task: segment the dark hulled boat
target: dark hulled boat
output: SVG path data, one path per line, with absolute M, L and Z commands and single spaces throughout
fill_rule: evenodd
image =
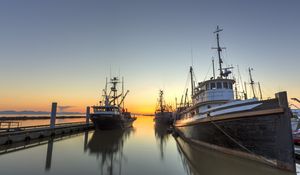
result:
M 155 115 L 154 119 L 157 124 L 161 124 L 170 125 L 173 123 L 173 119 L 172 116 L 173 114 L 171 109 L 165 104 L 163 96 L 163 92 L 161 89 L 159 95 L 158 104 L 155 113 Z
M 106 82 L 106 87 L 103 91 L 104 93 L 103 98 L 104 96 L 104 104 L 103 106 L 101 100 L 99 106 L 92 106 L 93 111 L 94 112 L 90 114 L 90 118 L 94 124 L 95 128 L 98 129 L 111 129 L 126 128 L 131 127 L 133 123 L 136 119 L 136 117 L 132 117 L 130 112 L 126 112 L 128 111 L 124 108 L 124 100 L 129 91 L 128 91 L 124 94 L 122 88 L 122 93 L 120 94 L 117 93 L 117 85 L 119 81 L 117 77 L 113 77 L 110 82 L 112 86 L 109 93 L 107 91 L 107 84 Z
M 184 140 L 192 144 L 205 146 L 212 149 L 262 162 L 275 167 L 295 172 L 294 148 L 292 140 L 291 124 L 290 120 L 292 115 L 288 105 L 287 92 L 280 92 L 275 95 L 275 98 L 266 100 L 258 100 L 257 98 L 249 99 L 245 96 L 243 100 L 234 98 L 233 84 L 236 82 L 227 76 L 231 73 L 228 68 L 222 69 L 222 60 L 220 56 L 222 49 L 219 44 L 219 32 L 223 30 L 217 28 L 216 32 L 217 38 L 217 49 L 219 57 L 220 74 L 219 77 L 198 83 L 198 85 L 194 86 L 192 76 L 192 105 L 177 113 L 177 119 L 174 124 L 177 133 Z M 253 82 L 251 76 L 251 84 Z

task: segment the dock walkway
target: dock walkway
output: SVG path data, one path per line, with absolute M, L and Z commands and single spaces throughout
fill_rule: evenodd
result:
M 72 133 L 76 131 L 83 131 L 88 130 L 93 128 L 93 124 L 89 123 L 88 124 L 84 122 L 73 122 L 75 123 L 70 123 L 56 124 L 54 128 L 49 127 L 49 125 L 43 125 L 31 126 L 21 127 L 9 128 L 9 130 L 4 130 L 0 131 L 0 145 L 8 144 L 18 142 L 27 141 L 31 140 L 36 139 L 58 135 L 70 133 Z

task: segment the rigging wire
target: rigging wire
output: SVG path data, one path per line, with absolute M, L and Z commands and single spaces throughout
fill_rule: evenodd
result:
M 274 162 L 270 161 L 272 160 L 267 160 L 269 159 L 262 157 L 264 156 L 257 155 L 242 144 L 236 139 L 235 139 L 231 136 L 217 124 L 213 121 L 210 119 L 213 117 L 209 116 L 207 117 L 209 118 L 211 123 L 218 129 L 226 136 L 239 146 L 243 149 L 250 153 L 250 154 L 254 155 L 263 161 L 265 161 L 266 162 L 274 165 Z
M 185 86 L 183 90 L 182 94 L 185 95 L 185 92 L 188 86 L 189 81 L 190 77 L 190 74 L 188 73 L 186 81 Z
M 244 92 L 244 85 L 241 74 L 240 73 L 239 65 L 237 65 L 238 73 L 239 78 L 243 92 Z
M 203 81 L 207 80 L 208 73 L 211 71 L 212 65 L 210 64 L 209 68 L 205 76 Z

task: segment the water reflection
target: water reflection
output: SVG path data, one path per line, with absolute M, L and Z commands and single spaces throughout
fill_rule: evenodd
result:
M 85 131 L 84 134 L 84 152 L 88 151 L 87 150 L 88 139 L 89 131 Z
M 236 175 L 254 175 L 252 174 L 259 175 L 293 175 L 294 173 L 279 170 L 260 163 L 249 160 L 247 160 L 233 156 L 225 154 L 202 147 L 192 145 L 177 137 L 176 140 L 177 144 L 177 148 L 182 161 L 182 163 L 187 174 L 190 175 L 206 174 L 215 175 L 225 174 Z
M 164 154 L 167 142 L 168 142 L 169 136 L 169 132 L 170 126 L 168 125 L 161 124 L 155 123 L 154 128 L 156 140 L 156 143 L 157 141 L 159 146 L 160 156 L 161 160 L 164 160 Z
M 69 175 L 98 174 L 146 175 L 154 175 L 158 174 L 171 175 L 222 175 L 226 174 L 235 175 L 289 175 L 293 174 L 269 167 L 256 162 L 250 161 L 200 147 L 196 147 L 183 141 L 178 136 L 176 140 L 169 133 L 168 127 L 158 125 L 154 125 L 153 117 L 139 117 L 134 124 L 135 129 L 108 131 L 76 133 L 72 135 L 57 136 L 53 138 L 48 138 L 40 139 L 0 146 L 0 175 L 18 175 L 22 174 L 39 175 L 50 175 L 65 174 Z
M 101 175 L 102 174 L 107 174 L 111 175 L 116 174 L 121 174 L 122 172 L 122 162 L 127 161 L 127 157 L 123 154 L 123 148 L 125 141 L 129 138 L 131 134 L 134 130 L 134 128 L 127 128 L 129 129 L 121 130 L 112 130 L 96 131 L 94 132 L 92 137 L 88 143 L 87 146 L 88 149 L 90 154 L 95 155 L 100 162 Z
M 82 135 L 80 133 L 76 133 L 72 135 L 60 135 L 53 137 L 39 139 L 35 139 L 30 141 L 19 142 L 11 144 L 5 145 L 1 145 L 0 148 L 0 156 L 3 155 L 11 153 L 17 153 L 15 152 L 25 151 L 31 148 L 38 147 L 43 146 L 41 145 L 46 145 L 46 153 L 42 152 L 43 155 L 46 155 L 44 159 L 45 161 L 40 162 L 43 163 L 45 172 L 50 172 L 52 163 L 53 156 L 53 149 L 55 142 L 69 139 L 73 137 L 78 137 L 78 135 Z
M 52 158 L 53 146 L 54 139 L 52 138 L 51 137 L 48 141 L 47 150 L 46 160 L 45 167 L 45 171 L 50 171 L 51 167 Z

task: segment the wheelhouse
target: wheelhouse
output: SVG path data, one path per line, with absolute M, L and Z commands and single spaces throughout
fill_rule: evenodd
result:
M 114 106 L 93 106 L 94 113 L 101 113 L 103 112 L 108 113 L 106 112 L 119 113 L 120 111 L 120 109 L 118 107 Z
M 233 85 L 235 81 L 231 79 L 223 79 L 219 78 L 221 79 L 214 79 L 202 82 L 200 82 L 196 88 L 195 88 L 193 96 L 192 95 L 193 104 L 216 103 L 222 103 L 234 100 L 234 96 Z

